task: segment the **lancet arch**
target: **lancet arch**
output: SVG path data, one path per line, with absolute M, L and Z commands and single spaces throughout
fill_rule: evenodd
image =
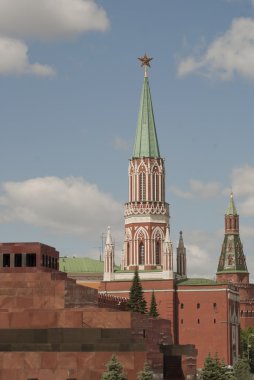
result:
M 162 250 L 164 238 L 164 234 L 161 228 L 160 227 L 156 227 L 153 232 L 152 235 L 153 253 L 153 261 L 155 265 L 161 265 L 162 261 Z

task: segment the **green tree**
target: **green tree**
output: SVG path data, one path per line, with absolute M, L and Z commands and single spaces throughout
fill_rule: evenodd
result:
M 138 376 L 138 380 L 152 380 L 154 379 L 153 372 L 152 372 L 150 367 L 148 363 L 144 363 L 144 368 L 143 370 L 139 372 Z
M 250 327 L 248 328 L 240 331 L 240 350 L 241 356 L 242 358 L 247 357 L 249 357 L 249 361 L 250 369 L 251 373 L 254 373 L 254 327 Z
M 131 311 L 143 313 L 143 314 L 147 312 L 146 303 L 145 299 L 144 298 L 143 291 L 138 272 L 136 268 L 134 275 L 131 288 L 130 289 L 129 299 L 128 303 L 128 307 Z
M 157 310 L 157 305 L 154 291 L 154 289 L 152 293 L 151 300 L 149 314 L 152 317 L 156 318 L 160 315 L 159 314 Z
M 102 374 L 101 379 L 102 380 L 127 380 L 127 376 L 126 375 L 123 371 L 123 368 L 121 364 L 115 355 L 113 355 L 109 362 L 106 365 L 107 371 Z
M 253 377 L 250 371 L 250 366 L 247 358 L 245 357 L 243 358 L 239 358 L 237 362 L 235 363 L 234 367 L 234 371 L 235 379 L 240 380 L 249 380 L 253 379 Z
M 204 366 L 202 370 L 200 375 L 200 379 L 205 380 L 229 380 L 230 376 L 229 378 L 228 370 L 225 365 L 223 361 L 218 358 L 217 354 L 213 357 L 209 354 L 207 358 L 205 359 Z

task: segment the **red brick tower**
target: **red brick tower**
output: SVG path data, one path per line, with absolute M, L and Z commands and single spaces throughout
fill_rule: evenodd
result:
M 144 81 L 141 98 L 136 135 L 132 157 L 129 163 L 129 199 L 125 206 L 125 236 L 122 266 L 124 270 L 132 270 L 137 267 L 139 270 L 150 271 L 155 269 L 162 271 L 160 278 L 173 278 L 172 257 L 172 248 L 169 237 L 169 205 L 165 201 L 165 174 L 164 159 L 160 156 L 150 91 L 147 72 L 147 68 L 151 59 L 145 56 L 140 59 L 145 69 Z
M 231 192 L 229 205 L 225 215 L 225 234 L 220 257 L 217 272 L 217 281 L 226 281 L 231 282 L 236 284 L 241 283 L 249 284 L 249 275 L 246 263 L 246 261 L 239 233 L 239 216 L 237 213 L 236 208 L 234 202 L 233 195 Z
M 233 194 L 231 193 L 229 206 L 225 215 L 225 235 L 217 271 L 217 281 L 226 281 L 234 284 L 238 289 L 240 297 L 240 320 L 241 328 L 244 329 L 254 325 L 254 305 L 253 301 L 254 297 L 254 284 L 249 282 L 249 275 L 246 262 L 246 259 L 243 251 L 243 247 L 240 239 L 239 230 L 239 217 L 234 203 Z
M 125 205 L 124 215 L 125 219 L 125 234 L 121 270 L 106 272 L 106 265 L 104 272 L 104 278 L 100 285 L 99 292 L 108 295 L 124 297 L 128 297 L 134 274 L 134 270 L 138 268 L 145 298 L 149 305 L 153 292 L 155 292 L 158 309 L 160 316 L 170 320 L 172 335 L 175 336 L 175 317 L 174 313 L 175 307 L 175 278 L 173 270 L 173 251 L 170 239 L 169 216 L 169 206 L 165 199 L 165 171 L 164 160 L 160 154 L 156 130 L 152 103 L 147 71 L 151 59 L 145 55 L 140 59 L 145 69 L 136 134 L 132 156 L 129 162 L 129 194 L 128 201 Z M 105 246 L 104 260 L 108 261 L 110 257 L 108 248 Z

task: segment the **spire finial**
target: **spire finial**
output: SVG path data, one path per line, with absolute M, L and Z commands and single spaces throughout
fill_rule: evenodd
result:
M 107 231 L 106 245 L 112 244 L 112 242 L 111 229 L 109 225 Z
M 145 77 L 149 76 L 147 74 L 147 67 L 151 67 L 150 65 L 150 61 L 154 58 L 147 56 L 146 52 L 143 57 L 141 57 L 137 58 L 141 61 L 141 67 L 145 66 L 144 67 L 144 75 Z
M 230 199 L 228 209 L 227 207 L 226 215 L 237 215 L 237 211 L 235 206 L 233 194 L 233 191 L 231 191 L 230 195 Z

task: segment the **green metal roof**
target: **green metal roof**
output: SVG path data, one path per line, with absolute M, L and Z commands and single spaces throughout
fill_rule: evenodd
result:
M 189 279 L 180 280 L 176 283 L 179 285 L 189 286 L 196 285 L 218 285 L 218 282 L 215 281 L 210 279 L 200 278 L 191 278 Z
M 144 77 L 144 81 L 142 90 L 140 106 L 135 140 L 133 152 L 133 158 L 146 157 L 160 157 L 159 147 L 158 143 L 154 118 L 153 109 L 150 91 L 148 77 Z
M 233 193 L 231 193 L 230 198 L 229 205 L 226 212 L 226 215 L 237 215 L 237 211 L 235 205 L 233 197 Z
M 59 270 L 63 272 L 70 273 L 84 273 L 88 272 L 93 273 L 103 273 L 104 269 L 104 263 L 103 261 L 95 260 L 90 258 L 84 257 L 68 258 L 70 257 L 60 257 L 59 260 Z
M 222 273 L 241 273 L 243 272 L 248 273 L 245 255 L 244 254 L 243 248 L 239 234 L 225 234 L 220 257 L 217 270 L 217 274 Z

